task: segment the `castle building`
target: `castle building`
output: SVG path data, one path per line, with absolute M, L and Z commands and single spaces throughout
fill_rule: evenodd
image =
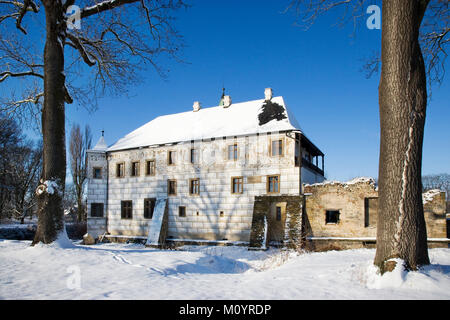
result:
M 105 234 L 118 237 L 152 238 L 155 244 L 165 240 L 178 241 L 224 241 L 250 243 L 254 214 L 255 200 L 264 197 L 270 199 L 264 210 L 270 211 L 275 230 L 278 221 L 281 236 L 286 219 L 290 199 L 297 198 L 302 194 L 302 183 L 316 183 L 324 181 L 324 154 L 303 132 L 281 96 L 272 97 L 272 89 L 266 88 L 263 99 L 233 104 L 230 96 L 223 94 L 219 106 L 203 108 L 199 102 L 195 102 L 191 111 L 157 117 L 109 146 L 105 142 L 103 135 L 94 148 L 88 151 L 88 232 L 95 238 Z

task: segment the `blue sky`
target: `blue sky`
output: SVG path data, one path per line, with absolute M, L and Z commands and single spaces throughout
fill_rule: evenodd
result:
M 99 101 L 99 109 L 91 113 L 73 104 L 67 106 L 67 136 L 73 123 L 87 124 L 92 128 L 94 145 L 104 128 L 107 143 L 111 144 L 129 132 L 160 115 L 192 110 L 192 101 L 201 101 L 203 108 L 218 105 L 223 83 L 234 103 L 264 98 L 264 88 L 272 87 L 275 95 L 282 95 L 306 134 L 325 154 L 325 171 L 328 179 L 346 180 L 358 176 L 378 176 L 379 138 L 378 89 L 379 73 L 367 79 L 361 70 L 365 60 L 379 50 L 381 31 L 366 29 L 364 20 L 354 35 L 352 24 L 342 28 L 334 26 L 338 16 L 338 12 L 322 16 L 307 30 L 294 25 L 295 18 L 293 13 L 282 13 L 290 1 L 223 1 L 191 0 L 192 7 L 179 12 L 177 24 L 186 45 L 182 57 L 188 64 L 165 59 L 164 66 L 170 70 L 167 79 L 162 79 L 152 68 L 143 74 L 142 84 L 131 87 L 127 96 L 104 98 Z M 423 174 L 450 172 L 450 107 L 450 88 L 447 75 L 442 85 L 433 87 L 433 95 L 429 104 L 425 132 L 423 166 Z

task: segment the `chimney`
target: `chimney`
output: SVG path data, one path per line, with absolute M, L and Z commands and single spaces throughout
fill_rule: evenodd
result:
M 265 93 L 265 100 L 271 100 L 272 98 L 272 89 L 270 88 L 265 88 L 264 95 Z
M 225 95 L 224 97 L 223 106 L 225 108 L 229 107 L 232 103 L 231 97 L 229 95 Z
M 200 110 L 201 109 L 201 105 L 200 102 L 196 101 L 193 103 L 193 112 L 196 112 Z

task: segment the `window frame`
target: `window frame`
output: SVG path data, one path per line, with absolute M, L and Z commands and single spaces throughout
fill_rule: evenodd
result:
M 90 204 L 91 206 L 90 217 L 97 218 L 103 218 L 104 216 L 104 203 L 92 203 Z M 101 205 L 101 215 L 93 215 L 93 212 L 97 210 L 92 210 L 94 209 L 94 205 L 97 206 Z
M 189 179 L 189 195 L 193 196 L 197 196 L 200 195 L 200 178 L 191 178 L 193 179 Z M 193 192 L 193 184 L 194 182 L 198 182 L 197 188 L 197 192 Z
M 199 150 L 196 148 L 192 148 L 191 146 L 190 151 L 190 163 L 193 164 L 198 164 L 199 162 Z
M 126 220 L 132 220 L 133 218 L 133 209 L 132 200 L 121 200 L 121 219 Z M 124 205 L 129 203 L 131 205 L 128 207 Z M 128 211 L 129 209 L 129 213 Z
M 270 139 L 269 151 L 269 155 L 272 157 L 283 157 L 284 155 L 284 139 L 282 138 L 278 138 L 276 139 Z M 275 154 L 273 153 L 274 149 L 273 146 L 274 142 L 279 142 L 280 144 L 279 146 L 278 144 L 278 151 L 280 152 L 279 154 Z M 281 144 L 281 151 L 279 149 Z
M 93 179 L 102 179 L 102 168 L 100 167 L 93 167 L 93 169 L 92 173 Z M 100 171 L 99 176 L 99 177 L 95 175 L 96 170 L 99 170 Z
M 140 161 L 132 161 L 131 164 L 131 172 L 130 176 L 133 177 L 139 177 L 140 175 Z M 137 168 L 137 172 L 134 171 L 136 171 L 135 169 Z
M 186 206 L 178 206 L 178 217 L 184 218 L 187 217 L 187 211 Z M 183 208 L 183 215 L 181 215 L 181 210 L 182 212 L 181 208 L 182 210 Z
M 172 166 L 176 165 L 176 150 L 168 150 L 167 153 L 167 164 L 168 166 Z M 173 155 L 174 155 L 174 157 L 170 156 Z
M 269 175 L 267 176 L 266 185 L 266 190 L 268 194 L 279 194 L 280 192 L 280 185 L 281 181 L 280 176 L 279 174 L 275 175 Z M 272 177 L 277 177 L 277 185 L 278 187 L 276 191 L 270 191 L 270 178 L 274 178 Z
M 116 178 L 124 178 L 125 176 L 125 162 L 120 162 L 116 163 Z M 122 166 L 122 175 L 119 175 L 119 166 Z
M 156 163 L 155 159 L 147 159 L 145 163 L 145 175 L 148 176 L 155 176 L 156 172 Z M 153 168 L 153 173 L 150 173 L 150 168 Z M 151 166 L 149 166 L 149 163 L 153 163 L 153 165 Z
M 340 220 L 340 213 L 341 215 L 340 209 L 326 209 L 325 212 L 325 224 L 328 225 L 328 224 L 333 225 L 339 224 Z M 331 222 L 329 218 L 329 214 L 327 213 L 336 213 L 337 211 L 337 217 L 336 222 Z
M 144 219 L 149 219 L 150 221 L 153 217 L 154 211 L 156 204 L 156 198 L 145 198 L 144 201 L 144 208 L 143 215 Z M 146 211 L 149 210 L 150 212 Z
M 234 144 L 229 144 L 227 147 L 227 160 L 230 161 L 237 161 L 239 157 L 239 148 L 238 143 L 232 143 Z M 233 147 L 233 151 L 232 149 L 233 154 L 233 158 L 230 158 L 230 147 Z
M 280 205 L 276 205 L 275 210 L 275 220 L 278 221 L 282 221 L 282 209 L 283 209 Z
M 167 192 L 168 196 L 176 196 L 177 194 L 177 180 L 175 179 L 168 179 L 167 182 Z M 173 182 L 174 182 L 175 186 L 174 184 L 174 193 L 170 193 L 171 189 L 170 191 L 170 183 Z
M 235 177 L 231 177 L 231 194 L 243 194 L 244 177 L 242 176 L 233 176 Z M 240 191 L 236 192 L 234 192 L 235 188 L 233 187 L 235 186 L 234 179 L 238 179 L 242 181 L 241 182 L 237 184 L 239 191 L 239 185 L 240 187 Z

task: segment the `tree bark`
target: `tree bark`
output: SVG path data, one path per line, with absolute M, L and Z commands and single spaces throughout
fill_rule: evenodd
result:
M 65 38 L 65 24 L 63 20 L 61 1 L 48 0 L 43 2 L 45 8 L 46 22 L 46 41 L 44 51 L 44 101 L 42 113 L 43 155 L 43 166 L 41 183 L 52 181 L 56 183 L 58 187 L 54 190 L 46 189 L 38 196 L 38 226 L 33 245 L 39 242 L 52 243 L 64 229 L 64 218 L 62 202 L 64 191 L 66 171 L 65 126 L 65 90 L 64 59 L 63 42 Z
M 423 137 L 427 102 L 426 76 L 424 62 L 419 43 L 419 29 L 428 1 L 418 0 L 411 1 L 399 0 L 383 1 L 382 14 L 382 66 L 379 90 L 379 99 L 381 131 L 379 177 L 379 212 L 377 230 L 377 246 L 374 264 L 378 266 L 381 272 L 392 271 L 396 263 L 389 260 L 396 258 L 404 260 L 404 267 L 409 270 L 416 270 L 419 266 L 429 264 L 426 227 L 423 212 L 421 174 Z

